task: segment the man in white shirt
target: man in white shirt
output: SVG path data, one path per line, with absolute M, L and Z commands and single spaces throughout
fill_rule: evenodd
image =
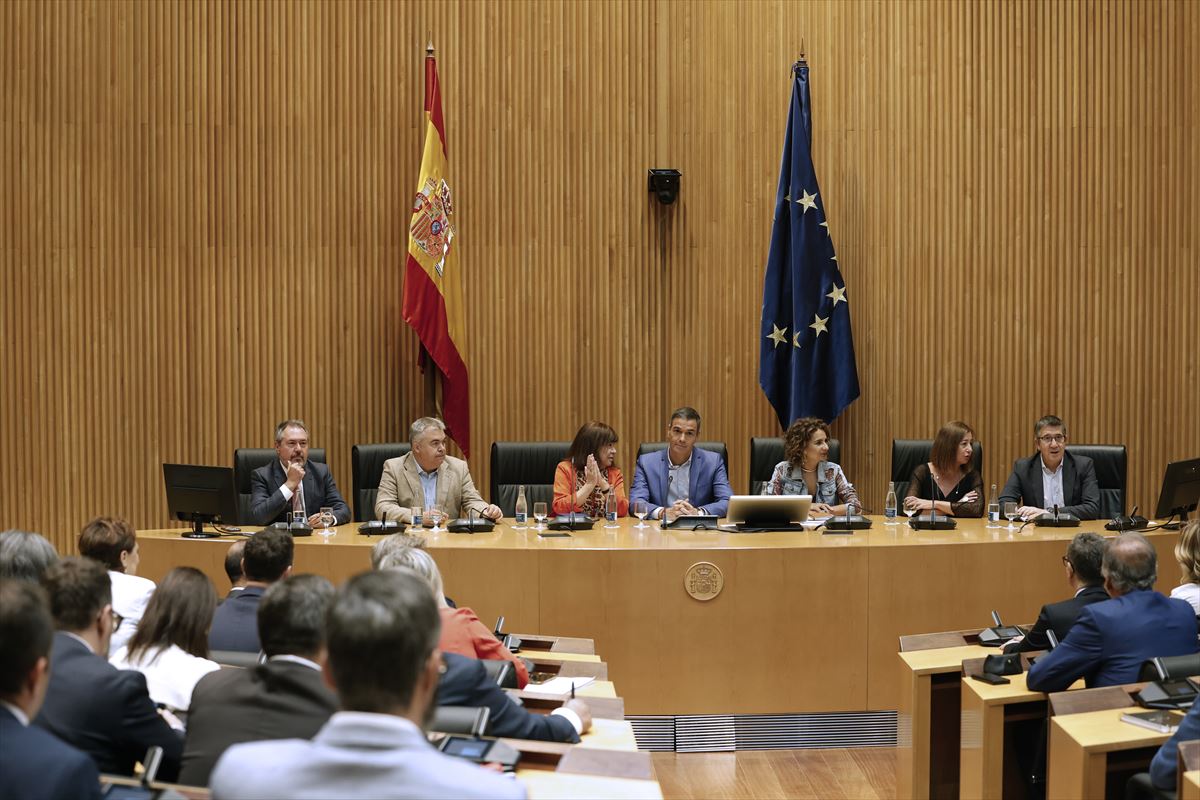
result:
M 1057 507 L 1060 513 L 1071 514 L 1082 520 L 1098 519 L 1100 510 L 1100 493 L 1092 459 L 1071 454 L 1067 449 L 1067 426 L 1058 416 L 1046 415 L 1035 423 L 1034 430 L 1037 452 L 1032 456 L 1017 460 L 1000 496 L 1000 503 L 1019 502 L 1018 512 L 1022 519 L 1030 519 L 1053 511 Z

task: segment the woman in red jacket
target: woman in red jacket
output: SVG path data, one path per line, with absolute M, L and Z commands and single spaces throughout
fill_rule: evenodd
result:
M 615 465 L 617 435 L 613 428 L 603 422 L 592 421 L 583 425 L 576 434 L 565 459 L 557 465 L 554 483 L 553 514 L 560 514 L 582 511 L 590 517 L 599 518 L 604 516 L 607 497 L 612 493 L 616 495 L 618 516 L 627 516 L 629 504 L 622 473 Z

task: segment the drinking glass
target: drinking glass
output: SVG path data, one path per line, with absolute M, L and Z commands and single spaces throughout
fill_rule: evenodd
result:
M 423 510 L 421 506 L 415 506 L 410 508 L 411 522 L 409 533 L 415 533 L 420 531 L 423 525 Z
M 331 527 L 336 521 L 334 516 L 332 507 L 321 507 L 319 510 L 322 527 L 320 534 L 324 537 L 330 537 L 333 533 Z
M 648 514 L 648 509 L 646 501 L 642 500 L 634 501 L 633 508 L 634 515 L 639 519 L 639 523 L 633 527 L 643 529 L 649 527 L 644 522 L 644 520 Z
M 547 502 L 534 502 L 534 515 L 537 521 L 536 530 L 540 531 L 545 530 L 543 523 L 547 517 Z
M 307 518 L 304 511 L 293 511 L 291 514 L 291 526 L 300 527 L 307 525 Z
M 1008 501 L 1004 503 L 1004 514 L 1009 523 L 1006 529 L 1010 531 L 1017 529 L 1013 526 L 1013 522 L 1018 515 L 1017 510 L 1019 505 L 1014 501 Z
M 444 511 L 438 505 L 434 505 L 425 507 L 425 515 L 434 523 L 430 532 L 440 532 L 445 529 L 440 527 L 445 517 Z
M 910 507 L 905 503 L 902 507 L 905 514 L 911 519 L 912 516 L 917 513 L 918 509 L 914 506 L 915 507 Z

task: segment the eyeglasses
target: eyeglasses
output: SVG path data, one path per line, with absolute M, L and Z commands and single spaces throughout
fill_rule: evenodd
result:
M 1061 434 L 1057 434 L 1055 435 L 1044 435 L 1037 437 L 1038 440 L 1046 444 L 1051 444 L 1055 443 L 1060 444 L 1066 442 L 1066 436 Z

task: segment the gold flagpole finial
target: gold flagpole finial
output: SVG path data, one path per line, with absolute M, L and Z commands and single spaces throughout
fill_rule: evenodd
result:
M 428 56 L 434 55 L 435 49 L 432 41 L 431 32 L 427 34 L 428 40 L 426 51 Z
M 805 42 L 803 38 L 801 39 L 800 54 L 799 59 L 801 63 L 806 63 L 806 53 Z

